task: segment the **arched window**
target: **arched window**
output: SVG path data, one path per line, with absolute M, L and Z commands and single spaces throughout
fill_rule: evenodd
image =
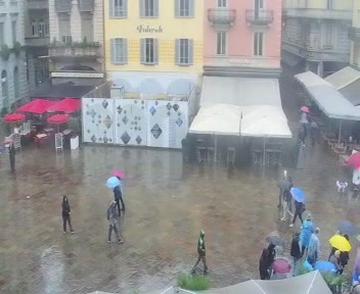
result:
M 4 69 L 1 73 L 1 91 L 3 102 L 3 107 L 8 108 L 9 104 L 8 95 L 8 82 L 7 73 Z
M 19 95 L 20 94 L 19 89 L 19 73 L 17 65 L 14 69 L 13 77 L 14 81 L 14 92 L 15 100 L 18 100 L 20 98 Z

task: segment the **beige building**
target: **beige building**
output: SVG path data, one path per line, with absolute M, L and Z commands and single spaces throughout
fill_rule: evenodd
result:
M 303 63 L 306 70 L 311 70 L 321 76 L 334 72 L 347 64 L 350 56 L 350 49 L 349 30 L 351 26 L 353 15 L 353 0 L 284 0 L 284 7 L 283 53 L 283 61 L 291 65 Z
M 100 82 L 104 76 L 103 59 L 103 0 L 63 0 L 61 1 L 49 0 L 50 37 L 49 58 L 50 75 L 53 85 L 69 82 L 76 85 L 94 85 Z

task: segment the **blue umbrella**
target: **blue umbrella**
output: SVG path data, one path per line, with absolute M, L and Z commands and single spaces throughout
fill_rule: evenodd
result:
M 301 203 L 305 203 L 305 195 L 304 191 L 299 188 L 296 187 L 292 187 L 290 191 L 292 196 L 294 200 Z
M 108 178 L 106 182 L 106 186 L 110 189 L 113 190 L 113 189 L 121 184 L 120 180 L 117 177 L 113 176 L 109 178 Z
M 346 234 L 350 236 L 353 236 L 359 234 L 359 229 L 353 224 L 349 221 L 345 220 L 339 223 L 338 230 L 339 230 L 341 234 Z
M 336 266 L 332 263 L 328 261 L 317 261 L 315 265 L 315 269 L 318 270 L 323 273 L 334 273 L 334 275 L 337 271 Z

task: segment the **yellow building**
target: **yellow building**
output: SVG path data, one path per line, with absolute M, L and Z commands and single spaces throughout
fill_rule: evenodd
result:
M 125 92 L 136 92 L 142 94 L 169 94 L 169 87 L 174 88 L 174 80 L 185 80 L 192 81 L 191 84 L 196 84 L 198 77 L 202 74 L 203 58 L 203 32 L 204 12 L 203 1 L 195 0 L 111 0 L 104 1 L 105 19 L 105 61 L 107 78 L 112 80 L 114 88 L 124 88 Z M 190 88 L 182 82 L 178 82 L 182 85 L 171 90 L 176 94 L 180 94 L 182 88 Z

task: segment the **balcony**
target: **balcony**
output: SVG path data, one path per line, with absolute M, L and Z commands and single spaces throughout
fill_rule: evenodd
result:
M 208 12 L 208 18 L 209 22 L 211 22 L 214 27 L 221 28 L 228 28 L 232 27 L 236 19 L 236 13 L 235 9 L 220 8 L 217 8 L 213 9 L 209 9 Z
M 47 47 L 49 44 L 49 37 L 40 37 L 26 36 L 25 38 L 26 46 L 33 47 Z
M 262 9 L 260 10 L 247 10 L 246 13 L 246 21 L 251 24 L 254 25 L 266 26 L 270 24 L 274 21 L 274 17 L 273 12 L 272 10 L 266 10 Z
M 55 11 L 58 13 L 69 13 L 71 12 L 71 8 L 72 4 L 71 5 L 71 0 L 55 0 Z
M 284 12 L 286 17 L 301 18 L 327 19 L 332 20 L 345 20 L 352 21 L 353 12 L 351 10 L 347 10 L 325 9 L 320 9 L 298 8 L 289 8 L 291 9 L 286 9 Z
M 68 45 L 61 43 L 56 44 L 52 44 L 49 48 L 49 54 L 50 58 L 54 59 L 59 58 L 66 59 L 70 58 L 71 59 L 77 58 L 90 59 L 94 59 L 98 58 L 102 56 L 101 51 L 101 43 L 73 43 Z
M 79 0 L 79 8 L 80 12 L 93 12 L 94 10 L 94 0 Z
M 349 30 L 349 39 L 353 41 L 360 41 L 360 28 L 358 27 L 351 27 Z
M 28 0 L 27 3 L 27 8 L 30 10 L 47 10 L 48 8 L 48 1 L 44 0 Z

